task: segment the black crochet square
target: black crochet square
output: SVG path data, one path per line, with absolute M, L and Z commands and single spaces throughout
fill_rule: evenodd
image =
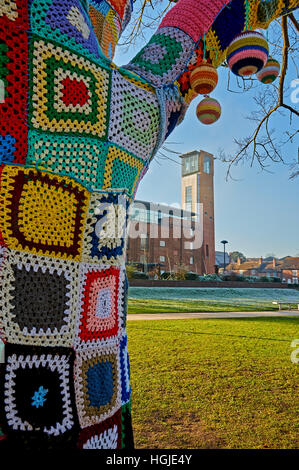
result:
M 77 423 L 73 385 L 73 367 L 74 353 L 71 349 L 58 347 L 53 348 L 49 347 L 24 346 L 5 344 L 5 380 L 0 385 L 1 391 L 0 402 L 5 404 L 1 419 L 5 433 L 8 439 L 16 439 L 21 431 L 31 440 L 39 439 L 47 441 L 58 436 L 66 435 L 77 429 Z
M 20 329 L 26 327 L 29 331 L 33 328 L 46 330 L 49 328 L 52 332 L 56 327 L 59 331 L 63 325 L 67 325 L 67 320 L 64 314 L 66 308 L 66 304 L 69 299 L 67 295 L 69 291 L 69 282 L 62 273 L 60 275 L 56 272 L 50 273 L 48 270 L 43 272 L 41 269 L 35 270 L 33 267 L 29 270 L 22 266 L 21 270 L 17 265 L 12 265 L 14 277 L 12 284 L 12 289 L 10 293 L 13 297 L 11 301 L 13 308 L 14 321 L 19 325 Z

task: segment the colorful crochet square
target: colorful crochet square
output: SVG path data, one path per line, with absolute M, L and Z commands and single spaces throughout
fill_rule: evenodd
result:
M 80 294 L 78 308 L 77 329 L 75 346 L 78 350 L 105 344 L 116 344 L 119 340 L 120 326 L 121 318 L 124 314 L 122 302 L 123 295 L 124 273 L 124 269 L 112 266 L 99 268 L 98 265 L 86 265 L 82 263 L 80 269 Z
M 135 84 L 128 82 L 118 71 L 114 70 L 112 77 L 111 104 L 109 130 L 108 140 L 119 145 L 140 158 L 147 161 L 152 155 L 157 142 L 159 131 L 160 113 L 158 100 L 154 93 L 147 91 L 143 88 L 138 86 L 137 77 Z
M 99 423 L 112 416 L 119 409 L 121 405 L 118 348 L 117 346 L 98 349 L 88 349 L 76 352 L 75 377 L 75 387 L 77 410 L 81 427 L 87 427 Z
M 54 173 L 65 175 L 79 182 L 90 190 L 97 190 L 102 188 L 103 176 L 105 165 L 105 157 L 107 153 L 107 145 L 95 139 L 83 137 L 52 134 L 48 134 L 32 130 L 28 136 L 28 154 L 26 163 L 39 169 L 43 169 L 48 170 Z
M 128 221 L 129 199 L 124 193 L 106 193 L 102 194 L 92 193 L 90 196 L 90 202 L 86 221 L 82 259 L 85 263 L 96 263 L 100 260 L 102 264 L 112 264 L 119 265 L 124 264 L 125 250 L 125 239 Z
M 110 75 L 108 70 L 66 49 L 33 37 L 31 47 L 32 62 L 31 77 L 33 83 L 30 100 L 31 126 L 37 129 L 50 132 L 92 136 L 102 140 L 106 138 L 107 129 Z
M 82 243 L 83 228 L 89 200 L 89 193 L 83 187 L 67 177 L 62 177 L 24 168 L 7 165 L 2 168 L 0 176 L 0 231 L 6 246 L 10 248 L 42 255 L 74 260 L 80 260 Z
M 107 419 L 101 423 L 83 429 L 79 437 L 78 446 L 81 449 L 121 449 L 121 439 L 122 435 L 121 422 L 121 414 L 119 409 L 112 417 Z
M 138 53 L 127 68 L 139 74 L 155 86 L 159 86 L 166 83 L 171 84 L 181 73 L 190 56 L 190 52 L 195 46 L 194 41 L 184 32 L 178 28 L 171 28 L 165 27 L 158 29 L 157 33 L 153 35 L 147 46 Z
M 122 189 L 127 191 L 131 195 L 133 195 L 138 184 L 142 170 L 145 165 L 144 160 L 138 158 L 124 150 L 123 150 L 116 146 L 110 144 L 105 162 L 103 184 L 102 188 L 106 190 L 111 189 Z
M 121 447 L 125 449 L 134 449 L 134 439 L 132 426 L 131 411 L 131 402 L 126 403 L 128 404 L 122 406 L 121 409 L 122 434 L 122 443 Z
M 27 34 L 21 30 L 15 35 L 10 23 L 4 24 L 1 18 L 0 31 L 0 137 L 0 161 L 9 162 L 14 161 L 20 163 L 24 163 L 27 149 L 27 134 L 26 115 L 28 84 L 28 41 Z M 11 8 L 8 12 L 11 18 L 16 14 L 17 10 Z
M 31 17 L 31 23 L 32 33 L 48 39 L 67 47 L 91 59 L 96 60 L 101 57 L 101 53 L 97 38 L 94 32 L 87 12 L 83 6 L 81 0 L 70 0 L 66 1 L 56 0 L 32 0 L 31 4 L 31 8 L 34 13 Z
M 1 385 L 1 403 L 6 403 L 3 412 L 5 420 L 5 431 L 9 437 L 20 430 L 29 433 L 38 433 L 39 435 L 58 436 L 74 428 L 76 424 L 74 395 L 72 378 L 74 354 L 72 350 L 67 348 L 60 348 L 21 346 L 6 344 L 5 383 Z
M 130 376 L 130 368 L 128 351 L 127 346 L 127 336 L 125 336 L 121 339 L 120 346 L 120 358 L 121 380 L 121 395 L 122 405 L 126 404 L 130 399 L 131 395 Z
M 0 281 L 1 285 L 0 298 L 0 323 L 4 329 L 7 342 L 19 344 L 45 346 L 72 346 L 73 342 L 75 317 L 74 313 L 77 306 L 78 291 L 77 284 L 78 269 L 77 264 L 67 261 L 44 257 L 28 253 L 18 252 L 0 247 Z

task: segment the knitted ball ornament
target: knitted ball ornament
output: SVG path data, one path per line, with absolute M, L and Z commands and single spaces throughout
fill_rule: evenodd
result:
M 196 111 L 197 118 L 198 118 L 200 122 L 207 125 L 212 124 L 215 122 L 220 118 L 221 114 L 221 107 L 218 101 L 215 99 L 209 97 L 205 97 L 198 105 Z
M 256 31 L 246 31 L 235 37 L 235 39 L 230 44 L 227 51 L 227 60 L 229 68 L 234 74 L 242 77 L 245 76 L 249 76 L 260 71 L 265 65 L 268 58 L 269 50 L 267 42 L 263 35 Z
M 203 95 L 211 93 L 217 85 L 218 81 L 218 74 L 216 68 L 212 64 L 208 64 L 205 60 L 204 63 L 196 68 L 191 72 L 190 79 L 191 88 L 198 94 L 202 94 Z
M 262 70 L 257 73 L 257 79 L 261 82 L 265 84 L 269 84 L 274 82 L 279 75 L 280 69 L 280 64 L 277 60 L 272 58 L 270 56 L 265 66 Z

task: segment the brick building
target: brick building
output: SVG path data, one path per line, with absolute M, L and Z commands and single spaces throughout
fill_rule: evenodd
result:
M 127 262 L 133 264 L 145 271 L 175 272 L 181 267 L 200 274 L 211 273 L 215 271 L 214 207 L 214 198 L 213 179 L 214 173 L 213 156 L 201 151 L 182 155 L 182 197 L 181 204 L 183 209 L 165 205 L 151 203 L 146 201 L 135 201 L 132 210 L 130 218 L 129 233 L 127 251 Z
M 145 271 L 163 271 L 175 272 L 182 266 L 190 271 L 201 272 L 202 268 L 199 251 L 196 247 L 198 243 L 197 237 L 200 232 L 200 225 L 195 219 L 195 214 L 170 206 L 151 203 L 144 201 L 135 201 L 130 219 L 128 245 L 127 246 L 127 262 L 133 264 Z
M 245 276 L 268 277 L 275 277 L 280 278 L 282 282 L 293 284 L 299 284 L 299 257 L 287 257 L 280 259 L 273 258 L 264 260 L 262 257 L 257 259 L 250 259 L 243 262 L 239 259 L 237 263 L 230 263 L 227 267 L 225 271 Z

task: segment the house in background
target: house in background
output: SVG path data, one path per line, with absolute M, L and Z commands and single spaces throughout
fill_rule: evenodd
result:
M 272 259 L 267 258 L 265 260 L 261 257 L 257 259 L 248 259 L 244 262 L 238 259 L 237 263 L 231 263 L 226 266 L 226 271 L 232 273 L 245 276 L 266 277 L 273 277 L 281 279 L 282 282 L 290 284 L 299 284 L 299 257 L 292 257 L 288 256 L 281 259 L 272 258 Z

